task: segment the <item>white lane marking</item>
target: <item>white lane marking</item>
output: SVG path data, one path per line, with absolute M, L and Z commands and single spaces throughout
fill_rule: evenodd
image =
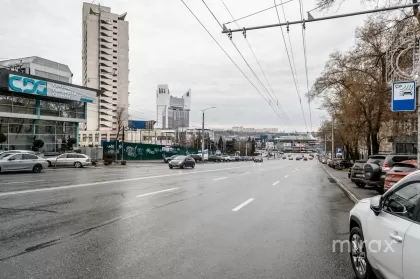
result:
M 136 198 L 147 196 L 156 194 L 165 192 L 177 190 L 179 188 L 172 188 L 164 190 L 148 193 L 140 195 L 135 196 L 138 197 Z
M 218 169 L 207 170 L 201 171 L 191 171 L 179 173 L 165 174 L 166 175 L 145 176 L 141 177 L 124 179 L 116 180 L 102 181 L 83 184 L 71 185 L 67 185 L 54 187 L 26 190 L 8 192 L 0 193 L 0 197 L 4 196 L 33 193 L 50 191 L 61 190 L 76 188 L 93 186 L 106 184 L 119 183 L 135 181 L 150 179 L 161 178 L 165 177 L 180 176 L 190 175 L 202 173 L 206 173 L 234 169 L 242 168 L 245 166 L 240 166 L 238 167 L 234 167 Z M 250 167 L 249 165 L 244 167 Z
M 276 182 L 271 185 L 273 186 L 277 185 L 277 184 L 281 181 L 276 181 Z
M 290 175 L 285 175 L 285 179 L 286 178 Z
M 241 175 L 245 175 L 250 173 L 251 172 L 247 172 L 240 174 Z
M 297 171 L 300 169 L 295 168 L 296 172 Z
M 22 181 L 6 182 L 0 184 L 1 185 L 17 184 L 29 183 L 36 182 L 43 182 L 48 180 L 33 180 L 31 181 Z
M 228 178 L 226 177 L 219 177 L 221 178 L 212 179 L 215 181 L 226 179 Z
M 235 212 L 239 210 L 245 206 L 250 203 L 255 199 L 253 198 L 251 198 L 249 199 L 236 207 L 233 209 L 231 210 Z

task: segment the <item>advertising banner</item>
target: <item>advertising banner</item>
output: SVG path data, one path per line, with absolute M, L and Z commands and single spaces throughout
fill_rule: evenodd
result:
M 46 81 L 18 75 L 9 74 L 9 78 L 8 83 L 9 87 L 9 91 L 22 93 L 27 94 L 33 94 L 43 96 L 56 98 L 61 99 L 77 101 L 91 103 L 96 103 L 96 92 L 91 90 L 86 89 L 52 82 L 48 82 Z

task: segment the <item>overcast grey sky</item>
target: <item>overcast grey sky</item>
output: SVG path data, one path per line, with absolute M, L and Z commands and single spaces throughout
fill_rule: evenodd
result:
M 221 127 L 226 128 L 239 125 L 250 127 L 277 127 L 284 131 L 286 126 L 236 68 L 179 0 L 97 0 L 93 2 L 110 7 L 114 13 L 128 13 L 126 18 L 130 23 L 130 114 L 137 119 L 155 119 L 155 92 L 157 84 L 168 84 L 172 94 L 181 96 L 188 88 L 192 88 L 191 126 L 199 126 L 201 119 L 200 109 L 215 105 L 217 109 L 206 112 L 206 126 L 213 128 Z M 0 59 L 39 56 L 69 65 L 74 75 L 73 83 L 81 84 L 82 10 L 83 0 L 0 0 L 2 9 L 0 29 Z M 249 31 L 247 37 L 283 108 L 291 121 L 288 130 L 305 130 L 305 126 L 279 27 L 261 30 Z M 307 24 L 307 42 L 309 79 L 310 85 L 321 72 L 332 50 L 346 50 L 354 43 L 354 29 L 362 25 L 365 16 L 354 17 Z M 186 0 L 187 4 L 249 77 L 255 85 L 259 85 L 226 36 L 220 33 L 220 28 L 201 0 Z M 301 31 L 299 24 L 290 27 L 290 33 L 297 71 L 297 76 L 302 97 L 306 90 L 306 84 Z M 223 0 L 235 18 L 237 18 L 274 5 L 272 0 Z M 277 23 L 275 8 L 238 22 L 241 27 Z M 340 8 L 334 7 L 328 12 L 312 12 L 315 17 L 368 9 L 355 0 L 348 0 Z M 233 40 L 264 83 L 264 79 L 241 33 L 235 33 Z M 206 0 L 207 3 L 221 23 L 230 21 L 230 17 L 220 0 Z M 287 21 L 300 20 L 299 0 L 294 0 L 284 5 Z M 324 113 L 317 109 L 318 104 L 312 104 L 313 130 L 317 129 Z M 305 13 L 315 7 L 315 0 L 303 0 Z M 306 99 L 302 100 L 309 129 L 309 111 Z

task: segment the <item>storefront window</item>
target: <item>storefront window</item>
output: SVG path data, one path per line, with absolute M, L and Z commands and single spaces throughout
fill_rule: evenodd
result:
M 23 97 L 17 93 L 13 93 L 15 94 L 1 94 L 0 97 L 0 112 L 16 113 L 25 114 L 35 114 L 36 112 L 36 102 L 35 98 L 31 96 L 25 97 Z
M 40 108 L 41 106 L 40 112 L 41 116 L 53 116 L 58 117 L 73 118 L 84 119 L 85 115 L 84 104 L 83 102 L 73 101 L 54 101 L 40 100 Z

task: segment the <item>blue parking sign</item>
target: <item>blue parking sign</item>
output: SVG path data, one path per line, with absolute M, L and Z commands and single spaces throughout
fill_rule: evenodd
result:
M 392 112 L 411 112 L 416 110 L 416 81 L 410 81 L 408 82 L 394 82 L 392 85 Z

